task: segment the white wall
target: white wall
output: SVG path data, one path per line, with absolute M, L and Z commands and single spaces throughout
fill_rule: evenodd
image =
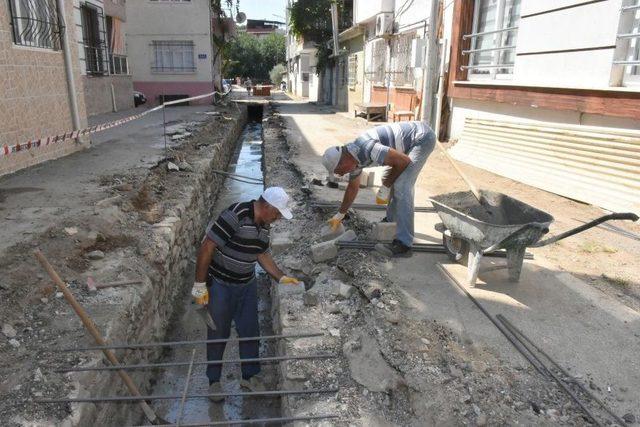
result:
M 151 68 L 153 61 L 153 49 L 151 45 L 153 41 L 193 41 L 196 72 L 179 74 L 179 81 L 204 82 L 212 82 L 212 66 L 213 52 L 211 40 L 211 29 L 210 8 L 208 0 L 193 0 L 189 2 L 150 2 L 146 0 L 130 1 L 126 1 L 127 11 L 127 49 L 129 57 L 129 65 L 135 81 L 175 81 L 177 74 L 152 73 Z M 206 58 L 199 59 L 198 54 L 205 54 Z
M 559 11 L 528 17 L 526 15 L 577 3 L 576 1 L 539 0 L 529 1 L 523 0 L 522 5 L 521 17 L 518 31 L 515 64 L 513 78 L 514 83 L 548 86 L 595 88 L 608 87 L 611 75 L 614 49 L 588 50 L 577 52 L 566 52 L 526 55 L 521 55 L 526 53 L 578 49 L 585 49 L 615 45 L 620 12 L 621 0 L 612 0 L 575 7 Z
M 399 29 L 399 33 L 409 28 L 420 27 L 424 27 L 424 21 L 428 21 L 430 10 L 432 0 L 399 0 L 395 2 L 394 15 L 396 25 Z
M 354 0 L 354 24 L 360 24 L 372 19 L 379 13 L 388 12 L 394 12 L 395 0 Z M 398 0 L 399 2 L 405 0 Z

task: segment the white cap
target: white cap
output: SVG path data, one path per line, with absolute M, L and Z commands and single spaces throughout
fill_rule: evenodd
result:
M 291 219 L 293 215 L 291 211 L 288 207 L 289 197 L 284 190 L 280 187 L 270 187 L 265 189 L 261 196 L 264 200 L 272 206 L 279 210 L 282 215 L 285 219 Z
M 340 146 L 334 146 L 329 148 L 324 152 L 322 162 L 324 166 L 328 171 L 331 176 L 335 173 L 335 169 L 338 165 L 342 151 Z

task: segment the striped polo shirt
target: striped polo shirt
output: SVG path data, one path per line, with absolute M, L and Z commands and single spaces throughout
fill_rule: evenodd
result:
M 206 237 L 214 242 L 217 247 L 209 267 L 209 274 L 218 280 L 230 283 L 246 283 L 255 277 L 255 265 L 258 255 L 269 251 L 270 237 L 270 231 L 268 227 L 260 226 L 254 222 L 253 200 L 247 202 L 235 203 L 221 213 L 217 219 L 209 224 L 206 233 Z
M 406 121 L 375 127 L 362 134 L 354 141 L 345 145 L 347 150 L 358 162 L 358 167 L 354 171 L 350 173 L 350 178 L 354 178 L 360 175 L 363 168 L 371 166 L 375 164 L 380 166 L 384 165 L 385 158 L 390 148 L 394 149 L 407 155 L 415 144 L 419 143 L 432 131 L 426 123 L 421 121 Z

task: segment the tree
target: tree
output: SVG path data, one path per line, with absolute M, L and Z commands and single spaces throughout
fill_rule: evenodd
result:
M 214 56 L 212 59 L 212 63 L 215 68 L 217 61 L 221 62 L 221 72 L 219 77 L 219 81 L 214 81 L 215 90 L 222 90 L 222 79 L 229 65 L 229 62 L 225 55 L 230 37 L 229 33 L 231 28 L 229 22 L 234 17 L 227 17 L 227 13 L 223 7 L 223 3 L 232 15 L 234 7 L 237 15 L 239 12 L 240 0 L 210 0 L 211 12 L 216 24 L 212 23 L 214 31 L 211 32 L 212 44 L 215 49 Z
M 262 38 L 258 38 L 245 32 L 240 32 L 235 39 L 228 43 L 226 51 L 226 56 L 229 61 L 227 72 L 229 77 L 249 77 L 254 81 L 268 80 L 270 70 L 278 63 L 285 62 L 285 35 L 274 33 Z
M 283 64 L 276 64 L 271 70 L 269 74 L 271 82 L 275 85 L 279 85 L 282 81 L 283 77 L 283 74 L 286 70 L 286 66 Z

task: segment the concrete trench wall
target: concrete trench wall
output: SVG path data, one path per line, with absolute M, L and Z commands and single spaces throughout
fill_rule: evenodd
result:
M 110 343 L 162 341 L 190 283 L 186 283 L 184 277 L 195 248 L 201 237 L 225 177 L 212 173 L 212 169 L 225 170 L 248 117 L 244 107 L 223 140 L 201 151 L 201 158 L 189 159 L 195 170 L 182 189 L 181 196 L 166 209 L 164 220 L 149 227 L 145 240 L 139 243 L 135 256 L 139 257 L 145 271 L 144 284 L 125 294 L 115 310 L 110 313 L 107 323 L 98 325 Z M 72 413 L 62 425 L 74 426 L 97 425 L 134 425 L 144 420 L 139 405 L 134 404 L 77 404 L 72 406 Z M 72 395 L 87 396 L 129 395 L 115 372 L 89 372 L 71 375 L 76 389 Z M 162 353 L 159 349 L 147 350 L 129 350 L 116 352 L 121 363 L 152 363 L 158 360 Z M 142 393 L 146 394 L 150 392 L 156 374 L 151 370 L 129 372 Z M 85 365 L 102 365 L 103 356 L 97 351 Z M 109 254 L 131 259 L 130 251 Z M 152 268 L 145 268 L 147 264 Z

